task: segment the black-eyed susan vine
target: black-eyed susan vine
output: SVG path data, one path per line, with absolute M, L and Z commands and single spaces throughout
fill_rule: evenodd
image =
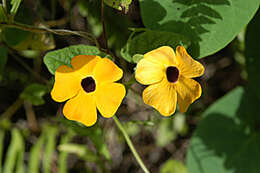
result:
M 240 172 L 256 173 L 260 169 L 257 164 L 260 160 L 258 149 L 259 144 L 259 119 L 256 112 L 259 106 L 259 78 L 257 74 L 259 63 L 259 52 L 257 47 L 259 38 L 259 0 L 244 1 L 240 0 L 199 0 L 195 1 L 173 0 L 80 0 L 76 1 L 64 0 L 40 1 L 2 0 L 0 4 L 0 85 L 1 97 L 5 99 L 0 105 L 0 111 L 4 110 L 0 117 L 0 138 L 2 142 L 0 146 L 0 173 L 24 172 L 28 171 L 36 173 L 42 170 L 46 173 L 54 172 L 65 173 L 71 170 L 82 171 L 83 167 L 94 172 L 138 172 L 137 168 L 146 173 L 152 172 L 169 173 L 184 173 L 219 172 L 223 173 Z M 129 162 L 127 150 L 118 143 L 124 139 L 137 162 Z M 213 57 L 211 62 L 205 57 L 205 68 L 199 59 L 217 52 L 230 43 L 230 45 Z M 91 164 L 83 164 L 72 158 L 67 165 L 68 153 L 73 154 Z M 113 137 L 111 130 L 116 124 L 124 138 Z M 227 93 L 236 86 L 241 84 L 247 87 L 239 87 L 216 102 L 217 98 Z M 137 134 L 142 135 L 146 133 L 152 134 L 150 138 L 140 137 L 134 138 Z M 42 67 L 42 59 L 53 78 Z M 13 104 L 6 108 L 10 101 L 19 92 Z M 186 159 L 185 165 L 171 158 L 182 160 Z M 246 33 L 242 32 L 250 21 Z M 119 164 L 111 166 L 111 160 Z M 9 141 L 11 131 L 10 146 L 6 146 Z M 32 146 L 29 152 L 26 146 Z M 158 145 L 156 150 L 152 143 Z M 198 127 L 193 135 L 194 127 Z M 131 141 L 131 137 L 139 140 Z

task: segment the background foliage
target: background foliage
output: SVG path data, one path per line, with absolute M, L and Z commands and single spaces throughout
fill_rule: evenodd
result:
M 52 101 L 49 94 L 54 81 L 53 74 L 61 64 L 70 65 L 71 58 L 80 54 L 97 55 L 114 60 L 124 71 L 122 82 L 127 86 L 127 95 L 117 114 L 127 130 L 150 172 L 173 173 L 259 173 L 260 120 L 258 109 L 260 105 L 260 77 L 258 70 L 260 63 L 259 43 L 260 39 L 260 21 L 259 0 L 195 0 L 104 0 L 104 16 L 101 15 L 101 0 L 53 0 L 49 1 L 37 0 L 1 0 L 0 5 L 0 140 L 0 173 L 33 173 L 42 172 L 46 173 L 87 172 L 142 172 L 132 155 L 122 136 L 117 130 L 113 120 L 100 117 L 96 125 L 88 128 L 78 123 L 66 120 L 62 114 L 63 103 L 59 104 Z M 163 118 L 154 110 L 144 104 L 140 95 L 144 87 L 135 82 L 133 77 L 135 65 L 145 53 L 162 45 L 168 45 L 174 48 L 178 45 L 183 45 L 193 57 L 198 59 L 205 67 L 206 71 L 202 78 L 198 79 L 203 89 L 203 96 L 191 106 L 185 115 L 178 112 L 168 118 Z M 102 20 L 104 22 L 106 35 L 103 30 Z M 109 44 L 106 50 L 106 39 Z

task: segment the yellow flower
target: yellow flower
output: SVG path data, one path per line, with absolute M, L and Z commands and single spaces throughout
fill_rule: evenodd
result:
M 183 46 L 178 46 L 176 49 L 176 56 L 172 47 L 164 46 L 149 52 L 145 54 L 143 59 L 138 62 L 135 76 L 137 81 L 145 85 L 150 85 L 143 92 L 143 99 L 145 103 L 153 107 L 158 110 L 161 114 L 165 116 L 169 116 L 175 112 L 176 108 L 177 100 L 181 112 L 186 112 L 190 104 L 200 97 L 202 92 L 200 84 L 191 78 L 197 77 L 201 76 L 204 72 L 204 68 L 199 62 L 192 59 Z
M 97 108 L 102 116 L 106 118 L 110 118 L 114 115 L 122 101 L 126 93 L 124 85 L 114 82 L 120 79 L 123 75 L 123 71 L 118 67 L 110 60 L 106 58 L 101 58 L 98 56 L 80 55 L 72 58 L 71 62 L 72 68 L 67 66 L 63 65 L 58 68 L 55 73 L 55 81 L 54 86 L 51 92 L 51 95 L 54 100 L 58 102 L 63 102 L 68 100 L 65 105 L 63 109 L 63 113 L 67 119 L 72 120 L 78 121 L 82 123 L 87 126 L 90 126 L 96 123 L 97 117 Z

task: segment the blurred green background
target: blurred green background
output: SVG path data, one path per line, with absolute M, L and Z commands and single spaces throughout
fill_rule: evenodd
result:
M 258 173 L 260 169 L 260 117 L 258 109 L 260 105 L 260 54 L 259 50 L 260 34 L 260 21 L 259 0 L 192 0 L 105 0 L 104 18 L 109 49 L 113 54 L 112 58 L 124 71 L 122 82 L 126 84 L 127 95 L 117 113 L 117 117 L 121 120 L 148 169 L 152 172 L 172 173 Z M 49 95 L 54 81 L 53 73 L 60 64 L 69 64 L 73 54 L 98 54 L 104 57 L 108 55 L 97 48 L 105 47 L 105 37 L 102 29 L 101 14 L 101 0 L 3 0 L 0 5 L 0 173 L 19 173 L 114 172 L 142 172 L 112 119 L 106 119 L 99 116 L 98 122 L 92 127 L 86 127 L 76 122 L 67 120 L 62 114 L 63 103 L 55 103 Z M 184 45 L 190 54 L 205 66 L 205 75 L 198 79 L 203 89 L 202 97 L 193 104 L 184 115 L 179 112 L 168 118 L 162 117 L 159 113 L 143 103 L 141 93 L 144 88 L 133 79 L 135 64 L 143 54 L 162 45 L 171 45 L 174 49 L 178 45 Z M 89 32 L 97 41 L 100 47 L 95 47 L 95 41 L 81 37 L 76 34 L 68 35 L 57 33 L 55 29 L 62 29 Z

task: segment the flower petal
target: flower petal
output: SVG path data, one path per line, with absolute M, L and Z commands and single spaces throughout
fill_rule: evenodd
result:
M 163 46 L 161 47 L 156 49 L 149 52 L 144 55 L 144 57 L 156 62 L 154 63 L 156 63 L 160 64 L 166 67 L 171 66 L 175 66 L 176 64 L 176 59 L 174 51 L 171 47 L 167 46 Z
M 87 94 L 82 90 L 80 90 L 78 95 L 67 101 L 63 109 L 63 113 L 67 119 L 72 120 L 74 120 L 82 123 L 87 126 L 91 126 L 94 125 L 97 120 L 97 113 L 95 101 L 93 97 L 93 95 Z
M 199 83 L 192 79 L 181 77 L 180 77 L 178 81 L 175 85 L 176 91 L 177 89 L 178 102 L 180 109 L 181 112 L 186 112 L 190 104 L 192 103 L 201 96 L 202 91 L 201 87 Z
M 182 46 L 178 46 L 176 49 L 176 56 L 178 63 L 178 67 L 180 71 L 180 72 L 184 77 L 189 78 L 199 77 L 199 76 L 203 75 L 204 72 L 204 68 L 202 64 L 201 64 L 197 61 L 193 59 L 192 58 L 187 52 L 185 48 Z
M 98 56 L 86 55 L 79 55 L 74 57 L 73 57 L 71 61 L 71 64 L 74 70 L 78 72 L 80 74 L 81 78 L 84 78 L 89 75 L 92 74 L 94 68 L 98 61 L 102 59 Z
M 153 107 L 159 111 L 160 113 L 161 114 L 165 116 L 169 116 L 173 114 L 175 112 L 176 108 L 177 98 L 177 94 L 173 84 L 171 84 L 164 78 L 161 82 L 148 86 L 143 92 L 143 97 L 144 103 L 145 103 Z
M 80 81 L 81 79 L 79 77 L 72 68 L 68 67 L 69 66 L 62 65 L 56 70 L 55 75 L 55 82 L 53 88 L 51 92 L 52 99 L 58 102 L 62 102 L 67 100 L 67 99 L 71 98 L 77 94 L 80 88 Z
M 165 71 L 165 67 L 159 63 L 153 60 L 150 59 L 152 58 L 142 58 L 138 63 L 136 68 L 135 77 L 138 82 L 143 84 L 146 85 L 152 84 L 161 81 L 164 76 Z
M 126 91 L 124 85 L 117 83 L 104 83 L 100 85 L 98 90 L 96 93 L 96 101 L 97 107 L 103 117 L 108 118 L 112 117 L 116 112 L 122 101 L 126 93 Z
M 107 58 L 101 58 L 103 59 L 99 60 L 94 69 L 94 78 L 99 82 L 113 82 L 118 80 L 123 77 L 123 72 L 114 62 Z

